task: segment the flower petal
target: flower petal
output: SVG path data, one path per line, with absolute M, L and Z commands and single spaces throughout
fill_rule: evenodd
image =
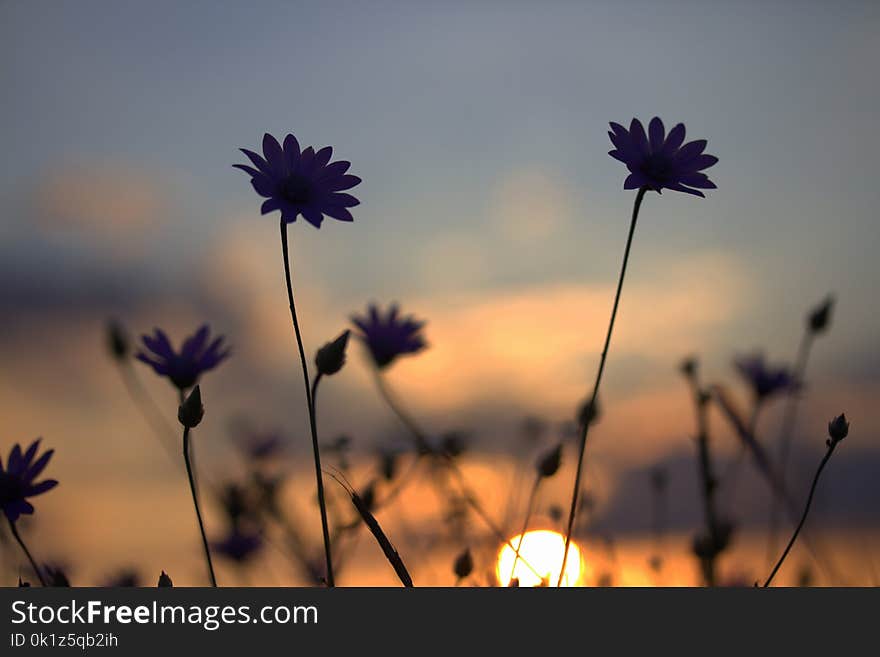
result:
M 701 154 L 707 145 L 707 141 L 703 139 L 689 142 L 679 149 L 675 156 L 675 159 L 677 163 L 682 165 Z
M 361 178 L 350 174 L 346 174 L 327 181 L 324 186 L 329 191 L 340 191 L 350 189 L 356 186 L 362 182 Z
M 300 146 L 294 135 L 289 134 L 284 138 L 283 150 L 290 171 L 295 171 L 298 167 L 300 156 Z
M 352 195 L 342 192 L 336 192 L 338 193 L 333 193 L 329 196 L 328 203 L 334 206 L 351 207 L 359 205 L 360 201 Z
M 275 137 L 268 133 L 264 133 L 262 145 L 264 156 L 272 172 L 279 177 L 284 176 L 287 170 L 282 148 Z
M 650 148 L 652 153 L 656 153 L 660 151 L 663 145 L 665 137 L 665 128 L 660 117 L 653 117 L 649 124 L 649 134 Z
M 320 228 L 323 218 L 322 214 L 313 207 L 311 206 L 305 206 L 301 209 L 301 213 L 308 222 L 317 228 Z
M 625 180 L 624 185 L 624 189 L 636 189 L 641 187 L 647 184 L 647 180 L 643 174 L 639 173 L 631 173 Z
M 353 222 L 354 220 L 352 214 L 345 207 L 329 206 L 323 209 L 324 214 L 338 220 L 348 222 Z
M 684 124 L 678 123 L 669 131 L 662 149 L 662 153 L 665 155 L 671 155 L 680 147 L 684 140 L 686 132 Z
M 641 123 L 638 119 L 634 118 L 631 123 L 630 130 L 630 134 L 633 145 L 641 154 L 648 155 L 648 141 L 643 127 Z

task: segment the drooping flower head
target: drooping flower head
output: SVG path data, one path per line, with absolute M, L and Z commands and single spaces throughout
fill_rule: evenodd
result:
M 350 166 L 348 161 L 331 162 L 332 148 L 328 146 L 317 150 L 310 146 L 301 151 L 297 140 L 291 133 L 284 137 L 283 146 L 271 134 L 265 134 L 262 142 L 263 156 L 246 149 L 241 149 L 254 166 L 237 164 L 233 165 L 251 175 L 251 182 L 258 195 L 267 199 L 261 206 L 261 215 L 278 210 L 284 223 L 293 223 L 300 214 L 312 225 L 319 229 L 325 215 L 341 221 L 352 222 L 353 218 L 348 208 L 359 205 L 359 199 L 343 191 L 353 188 L 362 181 L 359 177 L 346 173 Z
M 417 353 L 427 346 L 421 331 L 425 322 L 415 320 L 412 316 L 399 317 L 398 305 L 392 304 L 389 308 L 387 314 L 383 315 L 379 308 L 374 304 L 369 304 L 367 315 L 362 317 L 354 316 L 351 320 L 360 331 L 359 337 L 367 347 L 377 367 L 383 369 L 392 363 L 398 356 Z
M 798 388 L 798 383 L 787 367 L 779 366 L 772 366 L 767 364 L 762 353 L 756 353 L 751 355 L 738 357 L 734 361 L 734 365 L 741 376 L 751 388 L 757 402 L 761 402 L 778 392 L 789 391 Z
M 136 355 L 137 359 L 151 366 L 156 373 L 169 379 L 179 390 L 185 390 L 195 385 L 203 373 L 212 369 L 218 365 L 230 355 L 230 349 L 224 346 L 224 337 L 220 336 L 210 342 L 210 330 L 207 324 L 201 327 L 191 336 L 184 341 L 180 352 L 176 352 L 164 331 L 156 328 L 153 336 L 143 335 L 142 339 L 144 347 Z
M 263 542 L 259 534 L 233 528 L 225 538 L 212 544 L 212 548 L 219 554 L 238 564 L 242 564 L 246 562 L 262 548 Z
M 36 496 L 51 490 L 59 483 L 55 480 L 48 479 L 37 483 L 36 479 L 46 467 L 55 450 L 48 450 L 36 459 L 40 443 L 38 438 L 23 453 L 19 444 L 14 445 L 4 466 L 0 458 L 0 507 L 10 522 L 14 522 L 22 515 L 31 515 L 35 508 L 25 499 Z
M 640 120 L 633 118 L 629 131 L 615 121 L 610 123 L 612 130 L 608 134 L 615 148 L 608 154 L 626 165 L 630 172 L 624 183 L 624 189 L 636 189 L 644 187 L 659 192 L 664 188 L 705 197 L 699 189 L 716 189 L 715 185 L 702 171 L 717 163 L 718 158 L 703 153 L 707 140 L 697 140 L 684 144 L 685 126 L 680 123 L 673 127 L 666 136 L 664 125 L 657 116 L 650 121 L 647 135 Z

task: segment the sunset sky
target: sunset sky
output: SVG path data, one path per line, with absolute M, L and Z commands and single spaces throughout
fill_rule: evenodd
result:
M 276 215 L 264 217 L 246 176 L 232 168 L 242 147 L 258 150 L 263 133 L 294 133 L 302 144 L 331 145 L 362 179 L 352 225 L 327 220 L 319 231 L 301 220 L 290 227 L 294 283 L 309 353 L 340 332 L 370 302 L 399 301 L 404 311 L 426 320 L 427 352 L 394 365 L 388 380 L 432 430 L 471 430 L 476 461 L 488 454 L 517 455 L 517 427 L 527 414 L 558 423 L 570 419 L 592 382 L 611 304 L 634 193 L 622 189 L 625 167 L 609 157 L 608 122 L 660 116 L 668 127 L 684 121 L 690 139 L 708 138 L 717 188 L 704 199 L 668 192 L 646 196 L 602 392 L 603 417 L 591 439 L 615 522 L 633 529 L 629 507 L 613 497 L 632 472 L 692 454 L 693 413 L 677 365 L 686 354 L 699 354 L 707 379 L 728 384 L 744 406 L 748 398 L 730 365 L 733 355 L 762 348 L 774 363 L 793 360 L 807 311 L 832 292 L 837 300 L 831 331 L 815 342 L 799 424 L 806 470 L 822 455 L 826 420 L 845 410 L 854 427 L 839 456 L 851 483 L 871 481 L 854 463 L 880 464 L 876 402 L 880 393 L 880 316 L 877 311 L 880 186 L 872 178 L 879 151 L 880 7 L 872 2 L 667 3 L 633 2 L 276 2 L 44 2 L 0 1 L 0 119 L 5 155 L 0 162 L 0 418 L 0 452 L 40 435 L 57 452 L 51 470 L 62 486 L 38 501 L 64 537 L 88 533 L 111 543 L 125 512 L 97 509 L 96 498 L 127 485 L 133 504 L 151 494 L 186 504 L 186 490 L 128 398 L 104 349 L 103 323 L 116 316 L 136 335 L 164 326 L 178 342 L 204 321 L 230 339 L 234 357 L 202 381 L 207 414 L 200 436 L 204 468 L 230 468 L 229 418 L 243 414 L 288 433 L 293 453 L 307 454 L 307 420 L 285 294 Z M 374 391 L 360 346 L 353 344 L 347 369 L 322 386 L 320 428 L 326 439 L 347 432 L 363 454 L 401 431 Z M 880 528 L 880 486 L 851 485 L 839 509 L 859 525 Z M 140 376 L 173 419 L 177 402 L 171 389 L 138 363 Z M 731 454 L 736 444 L 718 416 L 718 450 Z M 768 442 L 776 440 L 779 408 L 761 418 Z M 573 448 L 561 476 L 560 503 L 572 477 Z M 758 513 L 765 491 L 754 490 L 746 506 Z M 831 470 L 827 490 L 846 483 Z M 695 489 L 682 508 L 698 509 Z M 688 498 L 692 479 L 674 490 Z M 826 519 L 838 508 L 829 492 Z M 188 514 L 175 527 L 193 528 Z

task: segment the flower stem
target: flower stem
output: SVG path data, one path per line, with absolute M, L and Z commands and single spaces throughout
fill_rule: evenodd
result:
M 838 441 L 828 440 L 828 449 L 818 468 L 813 480 L 809 493 L 803 514 L 789 542 L 769 576 L 762 587 L 768 587 L 777 572 L 786 558 L 789 552 L 796 540 L 806 520 L 811 504 L 821 473 L 834 450 Z
M 189 427 L 184 427 L 183 438 L 183 453 L 187 474 L 202 540 L 207 564 L 209 570 L 212 586 L 217 588 L 217 584 L 202 518 L 196 490 L 196 486 L 190 459 L 190 431 Z
M 314 454 L 317 467 L 316 475 L 326 564 L 327 587 L 335 587 L 332 562 L 329 530 L 318 448 L 318 440 L 312 392 L 309 377 L 307 363 L 296 312 L 292 287 L 288 248 L 287 225 L 282 219 L 280 223 L 280 228 L 285 275 L 289 304 L 303 372 L 305 389 Z
M 7 518 L 12 534 L 25 554 L 31 566 L 43 587 L 48 586 L 41 571 L 37 565 L 34 559 L 20 535 L 17 530 L 15 523 Z
M 411 433 L 418 451 L 417 456 L 426 455 L 438 458 L 441 464 L 445 466 L 455 479 L 465 503 L 474 511 L 497 538 L 512 549 L 517 550 L 501 529 L 491 518 L 479 502 L 469 490 L 463 474 L 451 456 L 441 450 L 435 449 L 431 446 L 426 434 L 395 398 L 387 387 L 379 371 L 375 369 L 375 379 L 381 395 L 390 408 Z M 533 566 L 525 559 L 520 559 L 538 578 L 542 577 Z
M 692 393 L 696 412 L 698 459 L 700 481 L 707 535 L 716 547 L 719 543 L 719 524 L 715 502 L 715 492 L 717 488 L 717 481 L 713 470 L 710 449 L 707 407 L 709 400 L 709 396 L 703 393 L 696 373 L 688 378 Z M 707 586 L 711 587 L 715 586 L 716 580 L 715 563 L 718 553 L 714 552 L 701 562 L 705 582 Z
M 521 532 L 520 533 L 515 552 L 514 561 L 511 569 L 510 580 L 513 581 L 517 564 L 520 558 L 520 552 L 524 538 L 526 532 L 533 512 L 535 500 L 542 478 L 539 473 L 536 477 L 529 494 L 526 511 Z
M 311 395 L 312 412 L 310 416 L 312 427 L 312 438 L 318 500 L 322 515 L 322 529 L 324 533 L 325 556 L 327 564 L 328 576 L 328 586 L 334 586 L 332 573 L 331 552 L 331 543 L 327 519 L 326 502 L 323 480 L 323 473 L 321 464 L 316 424 L 316 409 L 318 385 L 323 375 L 319 372 L 315 378 L 312 386 Z
M 813 332 L 807 326 L 799 345 L 793 376 L 797 385 L 791 389 L 787 397 L 780 432 L 778 462 L 778 474 L 781 486 L 785 489 L 787 467 L 799 400 L 799 386 L 802 385 L 812 342 Z M 767 551 L 768 563 L 776 549 L 780 516 L 780 499 L 774 495 L 772 502 L 769 524 Z
M 640 207 L 647 189 L 643 186 L 638 192 L 634 202 L 631 221 L 611 315 L 598 370 L 590 401 L 590 408 L 595 408 L 596 402 L 613 330 L 631 247 Z M 583 467 L 583 462 L 590 423 L 588 419 L 583 423 L 580 439 L 578 459 L 567 526 L 564 553 L 557 587 L 561 585 L 565 570 L 576 513 Z

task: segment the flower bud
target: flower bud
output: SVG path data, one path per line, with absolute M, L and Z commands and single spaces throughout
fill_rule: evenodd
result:
M 173 587 L 173 583 L 171 579 L 163 569 L 158 580 L 158 588 L 169 587 Z
M 585 424 L 592 424 L 597 421 L 600 413 L 600 406 L 597 398 L 593 404 L 588 398 L 582 405 L 578 413 L 578 420 L 579 426 L 582 431 Z
M 808 317 L 808 327 L 811 333 L 818 334 L 826 330 L 830 322 L 830 318 L 834 303 L 834 297 L 829 295 L 824 302 L 813 310 Z
M 830 438 L 830 444 L 835 444 L 841 441 L 848 435 L 849 423 L 845 418 L 845 414 L 841 414 L 829 422 L 828 427 L 828 431 Z
M 560 466 L 561 462 L 562 445 L 560 444 L 540 457 L 536 465 L 538 473 L 540 477 L 551 477 L 556 474 Z
M 453 566 L 454 573 L 459 579 L 463 579 L 469 576 L 473 570 L 473 559 L 469 549 L 465 549 L 456 559 Z
M 697 373 L 698 363 L 697 358 L 690 356 L 685 358 L 680 365 L 680 371 L 687 379 L 693 379 Z
M 110 320 L 107 324 L 106 330 L 107 344 L 112 357 L 116 360 L 123 361 L 127 358 L 130 352 L 130 342 L 127 333 L 121 323 L 115 320 Z
M 346 359 L 346 348 L 350 333 L 349 329 L 345 331 L 333 341 L 327 343 L 317 351 L 315 362 L 317 369 L 319 375 L 333 375 L 342 369 Z
M 180 422 L 184 427 L 192 429 L 196 427 L 202 421 L 204 414 L 204 409 L 201 399 L 200 388 L 197 384 L 179 407 L 178 418 Z

